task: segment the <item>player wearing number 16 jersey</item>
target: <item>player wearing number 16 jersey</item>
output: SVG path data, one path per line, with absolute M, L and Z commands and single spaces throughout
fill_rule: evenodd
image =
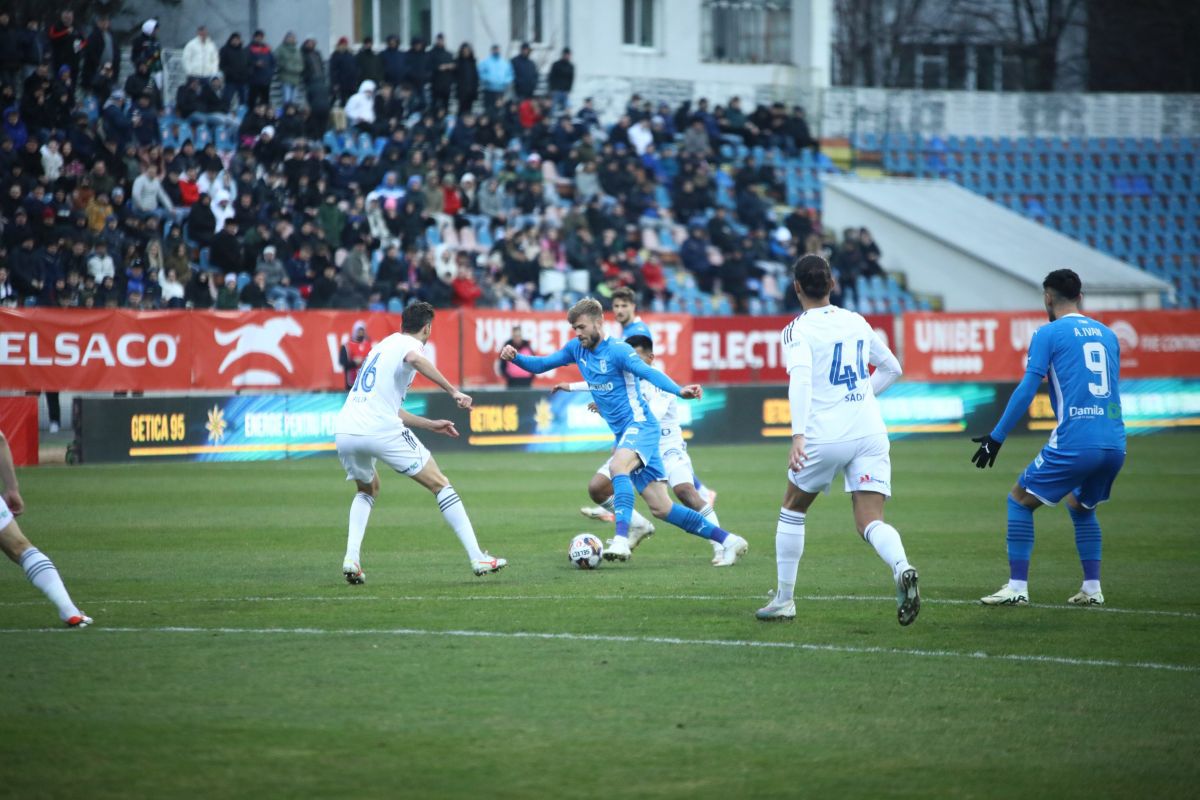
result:
M 1033 511 L 1044 504 L 1053 506 L 1066 497 L 1083 571 L 1082 589 L 1067 601 L 1077 605 L 1101 605 L 1104 601 L 1100 586 L 1101 534 L 1094 508 L 1109 498 L 1112 486 L 1124 462 L 1126 442 L 1119 389 L 1119 342 L 1111 329 L 1081 313 L 1081 281 L 1074 271 L 1063 269 L 1050 272 L 1043 283 L 1043 300 L 1051 323 L 1037 330 L 1030 344 L 1025 377 L 1011 396 L 1003 416 L 991 433 L 973 440 L 980 445 L 971 459 L 979 469 L 990 467 L 1010 430 L 1027 410 L 1044 378 L 1050 382 L 1050 400 L 1058 422 L 1046 445 L 1022 473 L 1008 498 L 1007 545 L 1011 580 L 994 594 L 981 598 L 984 605 L 1028 605 L 1028 570 L 1034 542 Z
M 491 573 L 503 568 L 507 562 L 481 551 L 461 500 L 428 451 L 411 430 L 415 428 L 455 437 L 459 435 L 451 420 L 431 420 L 408 412 L 401 407 L 410 386 L 418 372 L 445 390 L 461 408 L 471 408 L 472 398 L 454 388 L 423 354 L 423 349 L 431 334 L 434 309 L 427 303 L 417 302 L 404 309 L 400 333 L 390 335 L 371 348 L 335 422 L 336 449 L 348 479 L 356 482 L 357 492 L 350 508 L 348 542 L 343 567 L 344 578 L 353 585 L 366 582 L 360 563 L 360 549 L 369 517 L 380 488 L 375 465 L 379 459 L 399 473 L 408 476 L 435 495 L 441 512 L 465 548 L 476 576 Z
M 918 574 L 909 563 L 898 531 L 883 520 L 883 504 L 891 494 L 890 444 L 876 397 L 902 374 L 897 359 L 862 316 L 830 304 L 833 280 L 828 263 L 817 255 L 805 255 L 794 266 L 794 287 L 805 311 L 782 332 L 782 347 L 789 378 L 792 436 L 787 487 L 776 534 L 778 588 L 772 601 L 755 615 L 762 620 L 793 619 L 796 614 L 793 596 L 799 562 L 804 549 L 806 513 L 818 494 L 828 489 L 838 471 L 844 473 L 845 491 L 851 494 L 857 530 L 888 566 L 896 588 L 898 621 L 902 625 L 912 624 L 919 612 Z M 877 367 L 872 375 L 868 365 Z

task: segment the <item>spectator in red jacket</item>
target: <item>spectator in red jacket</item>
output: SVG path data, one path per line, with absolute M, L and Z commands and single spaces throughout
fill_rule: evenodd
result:
M 453 307 L 460 308 L 474 308 L 477 302 L 482 295 L 482 291 L 475 279 L 469 263 L 461 255 L 456 276 L 451 282 L 452 302 Z
M 344 370 L 345 386 L 348 391 L 357 379 L 359 371 L 373 344 L 367 335 L 365 322 L 357 321 L 353 324 L 350 338 L 342 345 L 339 355 L 339 361 Z

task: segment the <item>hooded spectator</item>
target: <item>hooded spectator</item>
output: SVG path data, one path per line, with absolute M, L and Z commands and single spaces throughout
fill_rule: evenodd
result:
M 360 84 L 356 93 L 351 96 L 346 104 L 345 111 L 348 123 L 364 133 L 373 133 L 375 121 L 375 109 L 374 98 L 376 86 L 374 82 L 367 80 Z

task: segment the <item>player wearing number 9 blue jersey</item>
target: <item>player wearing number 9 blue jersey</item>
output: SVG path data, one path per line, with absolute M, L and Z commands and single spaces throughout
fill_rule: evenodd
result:
M 1101 533 L 1095 514 L 1096 505 L 1109 499 L 1111 488 L 1125 460 L 1126 441 L 1119 390 L 1120 345 L 1111 329 L 1079 312 L 1082 298 L 1080 278 L 1072 270 L 1052 271 L 1044 281 L 1044 302 L 1051 323 L 1036 331 L 1030 345 L 1025 377 L 1013 393 L 1003 415 L 991 433 L 973 440 L 980 445 L 972 459 L 980 469 L 991 466 L 1008 434 L 1028 408 L 1044 378 L 1049 382 L 1051 403 L 1057 422 L 1046 445 L 1019 477 L 1008 498 L 1008 551 L 1011 580 L 997 592 L 981 599 L 985 605 L 1023 605 L 1029 603 L 1028 572 L 1034 538 L 1033 511 L 1042 505 L 1055 505 L 1065 497 L 1073 523 L 1084 576 L 1080 592 L 1068 599 L 1071 604 L 1093 605 L 1105 602 L 1100 589 Z
M 350 509 L 347 548 L 343 565 L 343 576 L 352 585 L 366 582 L 360 563 L 360 551 L 368 520 L 381 486 L 375 466 L 378 459 L 400 474 L 406 475 L 433 493 L 448 524 L 453 528 L 468 555 L 476 576 L 499 571 L 507 562 L 481 551 L 461 500 L 413 429 L 425 430 L 454 437 L 459 435 L 451 420 L 432 420 L 407 412 L 402 405 L 411 383 L 418 372 L 450 394 L 460 408 L 471 408 L 472 398 L 454 388 L 422 352 L 432 333 L 434 310 L 428 303 L 416 302 L 404 310 L 400 332 L 388 336 L 370 349 L 335 423 L 336 449 L 348 480 L 355 480 L 357 491 Z

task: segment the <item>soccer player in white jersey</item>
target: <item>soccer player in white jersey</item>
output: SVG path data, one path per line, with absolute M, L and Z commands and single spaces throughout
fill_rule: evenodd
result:
M 776 534 L 778 588 L 771 602 L 755 614 L 759 620 L 795 619 L 794 590 L 799 562 L 804 549 L 806 512 L 819 493 L 828 489 L 837 471 L 843 472 L 845 490 L 851 494 L 855 521 L 859 534 L 870 543 L 891 571 L 897 595 L 898 623 L 909 626 L 919 614 L 918 572 L 909 564 L 898 530 L 884 522 L 883 507 L 891 492 L 890 445 L 876 396 L 901 376 L 898 360 L 862 316 L 830 304 L 830 294 L 835 285 L 828 263 L 818 255 L 805 255 L 794 266 L 794 286 L 804 310 L 782 333 L 782 347 L 789 378 L 792 436 L 787 487 Z M 877 367 L 873 375 L 868 372 L 868 364 Z
M 451 420 L 431 420 L 405 411 L 401 405 L 417 372 L 450 393 L 460 408 L 470 408 L 473 399 L 455 388 L 422 353 L 431 333 L 435 309 L 426 302 L 413 303 L 403 312 L 401 330 L 380 341 L 369 352 L 337 418 L 335 428 L 337 452 L 349 480 L 355 480 L 357 491 L 350 508 L 347 548 L 343 565 L 344 578 L 353 585 L 366 582 L 360 563 L 360 550 L 368 520 L 380 487 L 375 465 L 377 458 L 402 475 L 406 475 L 434 494 L 441 512 L 465 548 L 476 576 L 496 572 L 508 564 L 504 558 L 495 558 L 481 550 L 461 499 L 412 429 L 425 430 L 457 438 L 459 434 Z
M 696 511 L 716 526 L 720 526 L 716 512 L 694 485 L 694 470 L 679 424 L 676 397 L 642 380 L 641 390 L 661 428 L 659 451 L 663 461 L 668 484 L 680 503 Z M 588 490 L 592 500 L 602 508 L 612 511 L 614 493 L 609 459 L 597 471 L 589 483 Z M 625 340 L 648 366 L 653 366 L 655 359 L 652 340 L 644 334 L 631 335 Z M 654 527 L 647 522 L 638 524 L 644 517 L 635 511 L 631 523 L 629 539 L 630 550 L 634 549 L 654 532 Z M 573 383 L 558 383 L 550 393 L 560 391 L 588 391 L 587 382 L 581 381 Z M 716 567 L 722 563 L 724 547 L 712 541 L 714 553 L 712 563 Z
M 69 627 L 85 627 L 94 622 L 74 604 L 54 564 L 25 537 L 15 518 L 24 511 L 24 501 L 20 494 L 11 450 L 4 434 L 0 431 L 0 480 L 3 484 L 3 491 L 0 495 L 0 551 L 21 567 L 32 584 L 43 592 L 57 608 L 61 620 Z

